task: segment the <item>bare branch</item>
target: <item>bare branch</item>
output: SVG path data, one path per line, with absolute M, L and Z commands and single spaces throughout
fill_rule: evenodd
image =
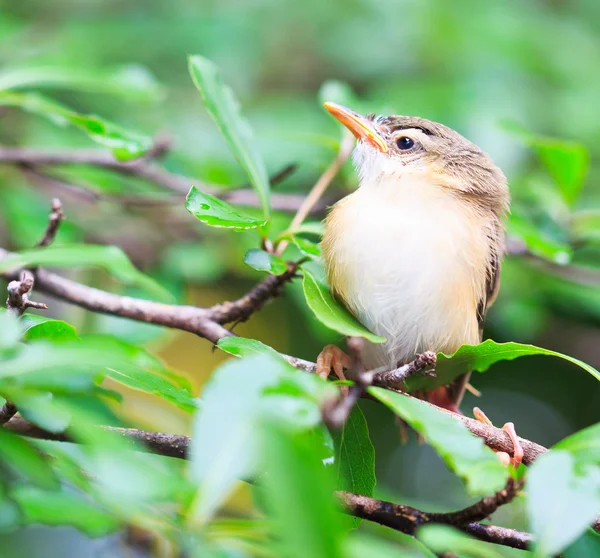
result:
M 60 200 L 56 198 L 52 199 L 51 211 L 46 230 L 41 240 L 37 243 L 37 247 L 46 247 L 52 243 L 59 229 L 61 221 L 65 218 Z
M 347 512 L 363 519 L 375 522 L 410 535 L 414 535 L 418 527 L 427 524 L 435 523 L 452 524 L 446 520 L 452 514 L 432 514 L 424 512 L 409 506 L 397 504 L 347 492 L 338 491 L 338 495 Z M 527 533 L 490 525 L 483 525 L 479 523 L 462 524 L 458 523 L 454 526 L 482 540 L 514 548 L 527 549 L 532 541 L 532 536 Z
M 21 315 L 29 308 L 44 309 L 48 308 L 46 304 L 29 300 L 29 296 L 34 284 L 34 277 L 32 272 L 25 270 L 22 271 L 18 280 L 14 280 L 9 283 L 7 288 L 8 296 L 6 302 L 7 309 L 17 315 Z
M 523 481 L 516 481 L 510 476 L 505 487 L 491 496 L 487 496 L 470 506 L 458 511 L 444 514 L 429 514 L 430 520 L 437 523 L 445 523 L 456 526 L 462 526 L 470 523 L 482 521 L 488 518 L 500 507 L 512 501 L 524 485 Z
M 10 401 L 6 401 L 0 409 L 0 425 L 3 425 L 12 419 L 17 412 L 16 406 Z
M 0 162 L 18 165 L 28 175 L 33 178 L 44 179 L 55 187 L 62 188 L 84 195 L 91 201 L 105 199 L 135 205 L 152 205 L 168 203 L 181 203 L 193 184 L 199 187 L 205 192 L 232 203 L 252 207 L 260 207 L 260 201 L 254 191 L 247 184 L 233 189 L 225 189 L 216 185 L 210 185 L 196 179 L 169 172 L 150 160 L 150 155 L 130 162 L 117 161 L 108 151 L 82 149 L 67 151 L 48 151 L 31 148 L 0 147 Z M 178 194 L 170 198 L 159 200 L 143 196 L 126 196 L 99 194 L 63 181 L 45 170 L 48 167 L 72 166 L 84 165 L 102 168 L 128 176 L 136 177 Z M 290 212 L 297 211 L 304 202 L 305 195 L 273 192 L 271 196 L 272 209 Z M 273 186 L 288 177 L 295 169 L 295 165 L 289 165 L 269 178 Z M 310 212 L 319 213 L 325 209 L 325 203 L 319 203 L 312 208 Z M 169 146 L 156 143 L 159 150 L 153 156 L 164 151 Z
M 280 294 L 282 287 L 288 282 L 294 278 L 298 267 L 297 263 L 288 263 L 288 267 L 287 271 L 280 275 L 270 275 L 265 279 L 259 283 L 244 296 L 232 302 L 224 302 L 207 309 L 207 317 L 220 324 L 245 321 L 255 312 L 261 308 L 270 299 Z
M 433 370 L 425 370 L 430 367 L 435 367 L 437 360 L 437 355 L 433 352 L 429 351 L 422 354 L 416 355 L 414 360 L 396 369 L 389 371 L 375 373 L 373 379 L 373 385 L 385 388 L 396 387 L 410 377 L 419 373 L 430 375 L 435 375 Z

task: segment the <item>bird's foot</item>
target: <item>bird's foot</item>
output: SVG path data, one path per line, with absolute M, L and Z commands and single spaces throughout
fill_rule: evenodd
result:
M 509 436 L 513 445 L 513 458 L 506 452 L 496 451 L 497 455 L 502 462 L 507 465 L 511 463 L 516 470 L 518 468 L 523 459 L 524 452 L 515 430 L 514 424 L 511 422 L 507 422 L 502 428 Z M 476 407 L 473 410 L 474 417 L 480 422 L 493 426 L 492 422 L 490 420 L 480 408 Z
M 340 380 L 345 380 L 344 369 L 348 370 L 352 368 L 352 361 L 350 357 L 338 347 L 334 345 L 326 345 L 319 355 L 316 362 L 317 368 L 316 373 L 324 379 L 327 379 L 332 369 Z

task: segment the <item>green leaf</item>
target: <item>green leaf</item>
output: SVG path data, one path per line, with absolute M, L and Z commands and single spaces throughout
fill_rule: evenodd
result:
M 11 106 L 18 107 L 28 112 L 42 116 L 61 126 L 71 125 L 85 132 L 91 140 L 107 148 L 111 149 L 115 157 L 120 160 L 130 160 L 144 155 L 152 147 L 152 141 L 150 137 L 128 131 L 115 124 L 94 115 L 83 115 L 76 112 L 38 94 L 32 93 L 0 92 L 0 106 Z
M 14 314 L 4 309 L 0 309 L 0 350 L 5 349 L 10 349 L 16 346 L 22 338 L 22 325 Z
M 497 343 L 489 339 L 478 345 L 464 345 L 451 355 L 439 354 L 436 366 L 436 378 L 429 378 L 416 376 L 408 379 L 407 384 L 409 391 L 424 389 L 430 390 L 440 386 L 449 384 L 453 379 L 464 373 L 471 371 L 484 372 L 495 363 L 506 360 L 513 360 L 522 356 L 543 355 L 557 357 L 568 361 L 580 367 L 600 381 L 600 373 L 593 367 L 575 358 L 553 351 L 531 345 L 512 342 Z
M 293 432 L 274 422 L 269 422 L 265 446 L 268 470 L 264 480 L 265 496 L 268 514 L 273 524 L 273 533 L 277 535 L 277 554 L 291 558 L 334 558 L 342 556 L 341 548 L 343 529 L 339 507 L 334 500 L 334 484 L 330 469 L 323 466 L 320 459 L 321 449 L 317 440 L 306 432 Z
M 189 71 L 195 85 L 202 97 L 205 107 L 216 123 L 234 155 L 246 173 L 251 184 L 258 194 L 263 210 L 265 221 L 270 219 L 270 189 L 269 180 L 263 158 L 259 151 L 251 128 L 245 118 L 240 114 L 239 104 L 231 88 L 223 83 L 218 69 L 214 63 L 203 57 L 197 56 L 189 56 Z
M 374 343 L 380 343 L 385 342 L 385 338 L 376 335 L 371 332 L 364 326 L 344 307 L 333 298 L 328 287 L 318 282 L 312 274 L 305 269 L 303 269 L 304 278 L 303 283 L 304 294 L 308 305 L 318 319 L 326 326 L 344 335 L 351 336 L 358 336 L 363 337 Z
M 32 387 L 38 389 L 45 387 L 79 391 L 93 385 L 93 377 L 105 367 L 117 368 L 121 365 L 129 363 L 130 352 L 119 341 L 108 336 L 95 338 L 91 336 L 74 341 L 67 341 L 57 344 L 37 341 L 20 347 L 18 352 L 11 357 L 0 361 L 0 378 L 11 379 L 7 386 Z
M 318 236 L 323 236 L 325 229 L 324 223 L 321 221 L 315 221 L 311 222 L 309 221 L 303 223 L 296 228 L 287 232 L 290 234 L 294 235 L 301 234 L 310 234 Z
M 393 540 L 387 540 L 382 537 L 377 537 L 370 534 L 359 532 L 355 532 L 345 539 L 345 555 L 349 558 L 389 558 L 393 557 L 404 558 L 435 558 L 435 555 L 428 550 L 423 544 L 416 539 L 408 535 L 401 533 L 394 533 Z
M 7 69 L 0 72 L 0 90 L 29 88 L 33 87 L 40 88 L 66 89 L 72 91 L 79 91 L 95 93 L 104 93 L 130 98 L 141 101 L 155 101 L 161 99 L 164 95 L 163 89 L 152 74 L 144 66 L 134 65 L 121 66 L 110 70 L 92 70 L 81 67 L 74 67 L 45 65 Z
M 565 202 L 571 206 L 579 197 L 589 166 L 589 153 L 585 146 L 580 143 L 535 135 L 529 132 L 516 123 L 505 123 L 505 129 L 518 136 L 530 147 L 534 149 L 549 173 L 558 185 L 561 194 Z
M 120 528 L 120 522 L 111 514 L 77 494 L 64 491 L 56 492 L 49 492 L 41 491 L 29 486 L 18 486 L 11 491 L 11 495 L 21 508 L 27 523 L 39 523 L 47 525 L 69 525 L 75 527 L 89 536 L 96 537 L 104 536 Z
M 191 512 L 197 521 L 205 522 L 239 481 L 255 473 L 263 445 L 261 423 L 266 418 L 278 421 L 300 430 L 315 427 L 321 420 L 320 405 L 325 397 L 335 393 L 335 389 L 315 376 L 300 372 L 281 359 L 265 354 L 239 360 L 230 360 L 218 368 L 204 390 L 200 407 L 195 419 L 194 434 L 190 451 L 192 475 L 199 484 L 199 492 Z
M 495 550 L 494 546 L 477 540 L 463 533 L 452 527 L 444 525 L 432 525 L 421 526 L 417 532 L 417 537 L 438 556 L 442 556 L 445 552 L 459 553 L 470 558 L 502 558 L 503 555 Z
M 4 462 L 4 465 L 33 483 L 43 487 L 52 489 L 58 487 L 58 479 L 51 468 L 43 457 L 32 445 L 29 441 L 3 429 L 0 429 L 0 460 Z
M 257 340 L 234 336 L 228 336 L 220 339 L 217 343 L 217 347 L 227 353 L 237 357 L 247 357 L 266 354 L 283 360 L 277 351 Z
M 510 234 L 517 236 L 522 239 L 529 251 L 539 257 L 550 261 L 559 265 L 566 265 L 571 261 L 572 255 L 572 250 L 568 243 L 552 237 L 545 231 L 541 227 L 537 226 L 522 215 L 514 212 L 509 216 L 508 229 Z
M 587 529 L 587 531 L 572 544 L 563 551 L 562 555 L 565 558 L 597 558 L 600 554 L 600 535 L 591 529 Z
M 578 462 L 592 464 L 600 465 L 600 422 L 571 435 L 554 445 L 552 449 L 561 450 L 565 450 L 571 453 Z
M 286 262 L 280 258 L 260 249 L 249 249 L 244 256 L 244 262 L 252 268 L 258 271 L 264 271 L 276 275 L 280 275 L 286 272 L 288 269 Z
M 172 300 L 171 295 L 153 279 L 136 269 L 127 256 L 120 248 L 113 246 L 78 244 L 59 246 L 51 246 L 15 252 L 0 260 L 0 274 L 26 267 L 35 266 L 70 267 L 93 266 L 101 267 L 123 282 L 137 286 L 163 300 Z
M 527 482 L 527 508 L 531 531 L 535 537 L 535 548 L 540 555 L 556 555 L 578 538 L 594 520 L 600 508 L 600 465 L 580 463 L 572 454 L 565 450 L 551 450 L 538 458 L 528 471 Z
M 334 464 L 338 489 L 352 492 L 371 497 L 376 483 L 375 468 L 375 452 L 370 437 L 366 420 L 360 408 L 356 405 L 341 430 L 333 433 L 333 438 L 335 451 Z
M 227 203 L 211 195 L 200 192 L 196 187 L 192 186 L 186 198 L 185 207 L 190 213 L 203 223 L 214 227 L 229 228 L 240 230 L 252 229 L 265 226 L 267 221 L 250 216 L 239 211 Z
M 16 503 L 7 496 L 4 485 L 0 483 L 0 532 L 4 533 L 15 530 L 22 522 L 22 518 L 20 510 Z
M 31 422 L 50 432 L 62 432 L 69 426 L 71 419 L 71 414 L 52 393 L 45 391 L 38 391 L 35 386 L 28 388 L 20 388 L 13 386 L 6 386 L 4 390 L 10 400 L 14 402 L 22 416 Z
M 189 412 L 193 412 L 196 408 L 196 403 L 194 397 L 186 390 L 176 387 L 169 381 L 158 373 L 140 368 L 135 366 L 122 365 L 117 369 L 107 368 L 106 375 L 117 382 L 136 390 L 151 394 L 166 400 L 180 408 Z
M 136 390 L 151 394 L 166 400 L 184 410 L 191 412 L 196 409 L 196 401 L 191 392 L 191 386 L 188 379 L 166 368 L 162 362 L 144 349 L 119 340 L 111 336 L 97 334 L 85 336 L 85 341 L 101 344 L 105 342 L 112 346 L 118 345 L 120 351 L 127 356 L 120 365 L 106 368 L 106 376 L 117 382 Z
M 491 494 L 501 489 L 505 485 L 509 475 L 507 468 L 499 460 L 493 451 L 484 445 L 482 440 L 473 435 L 463 424 L 449 416 L 443 411 L 425 402 L 415 398 L 380 388 L 371 387 L 368 392 L 382 402 L 404 420 L 417 432 L 423 435 L 425 439 L 437 452 L 451 469 L 466 482 L 468 493 L 475 495 Z
M 319 244 L 312 241 L 296 235 L 292 235 L 292 242 L 298 249 L 302 254 L 312 259 L 316 259 L 321 257 L 321 250 Z
M 570 232 L 576 242 L 583 243 L 589 242 L 598 243 L 600 240 L 600 211 L 593 209 L 586 209 L 581 211 L 575 212 L 570 215 Z
M 20 319 L 24 329 L 23 340 L 29 342 L 39 340 L 45 340 L 55 342 L 68 341 L 78 339 L 76 329 L 71 325 L 64 321 L 51 319 L 44 317 L 31 314 L 24 314 Z

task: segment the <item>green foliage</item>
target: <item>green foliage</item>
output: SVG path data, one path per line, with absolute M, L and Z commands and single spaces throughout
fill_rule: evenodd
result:
M 385 342 L 385 338 L 375 335 L 366 328 L 344 307 L 333 298 L 327 286 L 317 281 L 315 277 L 308 271 L 304 268 L 303 273 L 303 289 L 307 304 L 319 321 L 320 321 L 328 327 L 342 334 L 350 336 L 358 336 L 363 337 L 372 342 L 377 343 Z
M 338 489 L 368 496 L 372 496 L 377 481 L 375 473 L 375 452 L 370 437 L 366 420 L 360 408 L 356 405 L 340 431 L 333 434 L 333 439 L 335 451 L 334 456 L 334 464 Z
M 244 262 L 250 267 L 258 271 L 264 271 L 276 275 L 284 274 L 288 268 L 286 262 L 280 258 L 263 250 L 257 249 L 249 249 L 244 256 Z
M 489 339 L 476 346 L 463 345 L 452 355 L 439 354 L 436 366 L 436 377 L 432 379 L 423 377 L 413 377 L 408 379 L 407 383 L 411 391 L 417 389 L 429 389 L 450 383 L 455 378 L 470 371 L 485 372 L 495 363 L 505 360 L 512 360 L 524 356 L 540 355 L 557 357 L 568 361 L 582 368 L 598 380 L 600 380 L 600 373 L 593 367 L 575 358 L 553 351 L 534 346 L 511 342 L 505 343 L 497 343 Z
M 528 473 L 529 513 L 531 528 L 536 537 L 536 548 L 539 553 L 551 555 L 559 553 L 583 534 L 595 518 L 600 508 L 600 424 L 596 424 L 564 439 L 536 461 Z M 588 536 L 590 546 L 594 545 L 593 538 Z M 572 512 L 577 508 L 577 513 Z
M 145 154 L 150 148 L 152 144 L 152 138 L 128 131 L 121 127 L 97 116 L 80 114 L 38 94 L 26 93 L 0 92 L 0 106 L 18 107 L 28 112 L 45 117 L 57 125 L 64 126 L 71 125 L 87 134 L 90 139 L 106 148 L 110 149 L 116 158 L 122 160 L 128 160 L 137 158 Z
M 197 56 L 189 56 L 189 71 L 193 81 L 201 94 L 204 105 L 215 121 L 233 153 L 245 171 L 261 202 L 265 219 L 269 221 L 270 213 L 269 201 L 270 191 L 269 180 L 264 162 L 260 153 L 256 148 L 257 144 L 249 124 L 242 116 L 239 109 L 239 104 L 231 88 L 223 83 L 218 69 L 213 63 L 205 58 Z
M 251 229 L 264 226 L 267 221 L 250 216 L 235 209 L 227 203 L 209 194 L 202 193 L 193 185 L 186 199 L 185 207 L 191 214 L 203 223 L 215 227 L 231 228 L 237 230 L 242 230 Z
M 269 355 L 275 358 L 281 359 L 280 355 L 275 350 L 268 346 L 257 340 L 234 336 L 222 337 L 218 342 L 217 345 L 222 351 L 237 357 L 244 357 L 256 355 Z
M 334 485 L 331 471 L 316 458 L 319 450 L 316 439 L 305 432 L 289 431 L 284 425 L 269 421 L 266 431 L 266 456 L 269 467 L 265 479 L 265 496 L 267 513 L 273 522 L 273 532 L 277 534 L 279 555 L 300 558 L 307 556 L 318 558 L 339 558 L 343 556 L 341 547 L 343 532 L 341 518 L 334 500 L 333 489 Z M 289 513 L 291 509 L 295 510 L 293 514 Z M 308 485 L 311 489 L 305 490 Z
M 450 552 L 470 558 L 502 558 L 502 554 L 489 545 L 470 537 L 451 527 L 442 525 L 427 525 L 420 528 L 417 535 L 420 540 L 437 555 L 441 555 L 446 552 Z
M 315 427 L 320 421 L 319 403 L 334 389 L 315 377 L 296 370 L 281 359 L 265 354 L 226 363 L 215 372 L 203 393 L 201 406 L 196 418 L 192 448 L 192 473 L 199 486 L 192 513 L 195 521 L 204 522 L 209 519 L 223 500 L 241 479 L 248 478 L 258 473 L 263 433 L 261 426 L 265 420 L 276 420 L 294 429 L 306 430 Z
M 98 335 L 99 322 L 53 304 L 50 311 L 57 319 L 0 312 L 0 395 L 16 404 L 23 418 L 54 433 L 67 429 L 77 445 L 28 439 L 0 428 L 0 530 L 33 524 L 72 526 L 95 538 L 135 525 L 169 540 L 173 548 L 192 556 L 432 557 L 434 552 L 486 558 L 505 554 L 445 526 L 426 526 L 418 531 L 419 542 L 409 537 L 376 536 L 365 523 L 351 534 L 333 494 L 336 488 L 372 496 L 376 485 L 374 444 L 379 446 L 379 491 L 423 500 L 432 509 L 449 506 L 454 494 L 431 479 L 436 494 L 413 493 L 400 475 L 415 467 L 431 475 L 428 463 L 387 431 L 379 411 L 355 408 L 340 431 L 329 433 L 322 423 L 322 407 L 339 397 L 339 387 L 294 369 L 272 348 L 252 338 L 226 337 L 217 342 L 220 349 L 238 358 L 217 367 L 197 400 L 189 380 L 153 356 L 169 339 L 158 329 L 149 348 L 124 342 L 119 335 Z M 507 107 L 481 95 L 487 84 L 469 68 L 480 66 L 480 55 L 501 63 L 506 74 L 492 89 L 514 93 L 514 78 L 530 72 L 543 77 L 543 94 L 533 95 L 547 126 L 531 117 L 527 127 L 571 135 L 585 128 L 591 153 L 596 155 L 592 118 L 571 118 L 575 102 L 585 98 L 585 91 L 570 91 L 548 109 L 546 88 L 560 81 L 578 87 L 590 68 L 569 55 L 563 69 L 543 48 L 556 49 L 554 37 L 566 35 L 572 45 L 590 38 L 543 7 L 519 7 L 518 22 L 503 5 L 484 8 L 485 17 L 469 28 L 474 5 L 432 2 L 403 7 L 344 6 L 307 4 L 290 19 L 270 7 L 264 34 L 253 33 L 232 45 L 232 34 L 222 38 L 218 25 L 234 26 L 243 34 L 246 16 L 258 7 L 244 7 L 244 17 L 233 18 L 219 5 L 212 6 L 209 24 L 177 25 L 177 36 L 159 20 L 160 52 L 179 57 L 195 41 L 211 41 L 202 49 L 229 64 L 224 71 L 248 101 L 247 111 L 263 132 L 256 138 L 215 65 L 199 55 L 189 58 L 189 71 L 206 108 L 258 196 L 263 210 L 258 218 L 192 186 L 184 207 L 205 225 L 236 230 L 257 229 L 273 243 L 286 238 L 296 258 L 319 260 L 323 224 L 313 220 L 290 231 L 289 218 L 270 211 L 268 168 L 298 160 L 299 172 L 281 190 L 303 189 L 326 164 L 338 144 L 338 127 L 323 115 L 313 92 L 331 63 L 369 99 L 359 99 L 344 81 L 327 81 L 318 96 L 366 112 L 421 114 L 451 123 L 485 103 L 489 123 Z M 139 109 L 137 101 L 159 101 L 164 90 L 143 67 L 88 71 L 100 48 L 96 27 L 87 28 L 92 48 L 73 64 L 34 64 L 0 72 L 0 105 L 39 115 L 66 129 L 48 132 L 41 121 L 8 110 L 1 140 L 8 145 L 78 145 L 90 139 L 124 161 L 146 155 L 152 140 L 87 112 L 115 115 L 117 121 L 145 129 L 169 129 L 177 132 L 178 148 L 165 162 L 165 168 L 212 184 L 236 185 L 245 181 L 208 126 L 189 126 L 190 86 L 186 81 L 160 110 Z M 221 278 L 244 273 L 243 262 L 257 270 L 279 275 L 288 268 L 283 260 L 260 249 L 253 235 L 229 235 L 203 227 L 180 240 L 175 212 L 162 206 L 147 219 L 129 198 L 169 199 L 154 186 L 129 177 L 83 168 L 59 168 L 54 177 L 77 197 L 85 187 L 123 197 L 123 204 L 96 198 L 90 212 L 69 200 L 68 244 L 23 251 L 0 261 L 0 272 L 26 267 L 101 267 L 118 279 L 160 298 L 191 280 L 209 284 L 217 296 Z M 518 134 L 540 161 L 533 166 L 522 151 L 508 170 L 515 199 L 508 231 L 523 240 L 533 258 L 509 262 L 534 273 L 527 301 L 544 323 L 555 307 L 579 300 L 578 316 L 600 316 L 595 275 L 580 276 L 600 268 L 597 250 L 600 228 L 593 189 L 583 190 L 586 176 L 595 177 L 597 166 L 582 142 L 551 139 L 519 129 Z M 526 472 L 527 489 L 522 498 L 540 556 L 562 552 L 568 558 L 598 556 L 598 536 L 587 528 L 599 509 L 600 433 L 596 424 L 562 440 Z M 503 486 L 510 471 L 457 421 L 424 402 L 372 387 L 369 395 L 388 406 L 429 443 L 472 494 L 488 495 Z M 568 355 L 530 345 L 488 341 L 438 357 L 437 378 L 413 377 L 407 382 L 410 390 L 431 389 L 471 370 L 483 372 L 494 364 L 528 355 L 553 355 L 585 369 L 590 374 L 533 386 L 537 396 L 557 383 L 565 400 L 593 402 L 589 381 L 600 379 L 598 370 Z M 292 306 L 278 342 L 292 354 L 315 355 L 327 339 L 321 327 L 317 343 L 306 332 L 316 319 L 334 332 L 384 342 L 354 319 L 312 272 L 302 269 L 307 318 Z M 46 204 L 13 168 L 2 169 L 0 214 L 9 246 L 33 245 L 46 219 Z M 193 415 L 193 439 L 189 463 L 155 456 L 103 425 L 131 426 L 135 414 L 144 424 L 162 421 L 179 408 Z M 229 520 L 229 498 L 243 479 L 256 484 L 254 507 Z M 80 243 L 89 238 L 112 243 L 113 239 L 132 241 L 135 258 L 151 253 L 147 267 L 157 280 L 139 272 L 120 249 Z M 386 39 L 387 50 L 362 42 L 360 51 L 336 46 L 345 32 L 355 43 L 357 20 L 362 31 Z M 310 12 L 325 28 L 333 14 L 337 25 L 313 37 L 303 18 Z M 509 144 L 483 125 L 482 135 L 500 155 Z M 290 64 L 289 50 L 272 48 L 279 34 L 286 42 L 303 39 Z M 277 72 L 289 71 L 290 89 L 272 87 Z M 510 33 L 521 28 L 517 43 L 511 36 L 487 40 L 499 25 Z M 2 42 L 20 22 L 0 21 Z M 61 103 L 45 98 L 31 88 L 56 90 Z M 60 43 L 65 52 L 78 52 L 67 32 Z M 142 57 L 138 34 L 125 52 Z M 117 95 L 118 102 L 83 97 L 87 93 Z M 510 339 L 515 326 L 509 322 L 494 332 Z M 192 374 L 202 376 L 204 361 L 193 357 Z M 356 179 L 344 175 L 335 185 L 340 192 Z M 460 102 L 469 76 L 468 111 Z M 593 361 L 593 351 L 583 343 L 576 349 Z M 408 44 L 411 52 L 398 67 L 398 55 Z M 589 98 L 595 101 L 597 86 L 590 76 Z M 303 92 L 301 68 L 311 69 Z M 516 111 L 531 112 L 511 95 Z M 512 58 L 511 65 L 497 59 L 499 51 Z M 160 400 L 170 405 L 168 413 L 158 412 Z M 255 96 L 256 84 L 268 84 L 268 89 Z M 501 296 L 518 288 L 505 282 Z M 585 424 L 573 416 L 570 430 Z M 544 28 L 544 37 L 535 35 L 535 23 Z M 442 79 L 434 73 L 437 66 L 445 68 Z M 161 76 L 170 68 L 160 60 Z M 222 40 L 222 50 L 207 47 Z M 570 107 L 568 118 L 557 107 Z M 166 238 L 177 245 L 158 245 Z
M 165 300 L 170 300 L 171 296 L 161 285 L 148 276 L 136 269 L 124 252 L 116 246 L 86 245 L 51 246 L 44 248 L 25 250 L 13 254 L 0 261 L 0 274 L 25 267 L 49 265 L 56 267 L 70 267 L 93 266 L 101 267 L 123 282 L 140 287 L 160 299 Z
M 405 421 L 417 432 L 423 435 L 427 442 L 438 452 L 450 469 L 454 471 L 465 481 L 469 492 L 476 495 L 490 494 L 499 490 L 504 486 L 508 477 L 507 468 L 501 464 L 493 452 L 481 440 L 470 433 L 464 425 L 428 403 L 380 388 L 371 387 L 368 392 L 382 402 Z
M 3 70 L 0 74 L 0 90 L 9 90 L 29 88 L 64 89 L 75 91 L 110 94 L 139 101 L 156 102 L 164 96 L 164 90 L 153 75 L 145 67 L 137 65 L 128 65 L 115 68 L 111 70 L 92 70 L 80 67 L 70 67 L 58 65 L 45 65 L 41 66 L 20 67 Z
M 296 234 L 292 236 L 292 242 L 304 256 L 314 259 L 320 258 L 321 254 L 320 245 L 310 240 Z
M 504 126 L 510 131 L 519 137 L 530 147 L 534 149 L 543 164 L 556 183 L 564 200 L 569 206 L 573 205 L 580 195 L 589 165 L 589 153 L 585 146 L 577 142 L 567 141 L 535 135 L 513 123 Z
M 528 473 L 528 511 L 531 529 L 536 538 L 536 551 L 542 555 L 555 555 L 577 539 L 594 520 L 600 508 L 600 466 L 590 464 L 578 464 L 576 459 L 568 452 L 563 450 L 553 450 L 539 458 Z M 572 513 L 575 508 L 578 513 Z

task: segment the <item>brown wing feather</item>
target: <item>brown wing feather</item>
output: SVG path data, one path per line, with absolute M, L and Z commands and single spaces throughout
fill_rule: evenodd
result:
M 483 336 L 483 332 L 486 314 L 488 309 L 494 302 L 498 293 L 500 285 L 500 261 L 497 253 L 493 253 L 484 296 L 481 299 L 477 307 L 477 318 L 479 326 L 479 340 L 481 343 Z M 471 372 L 458 376 L 448 387 L 448 395 L 458 408 L 462 400 Z

